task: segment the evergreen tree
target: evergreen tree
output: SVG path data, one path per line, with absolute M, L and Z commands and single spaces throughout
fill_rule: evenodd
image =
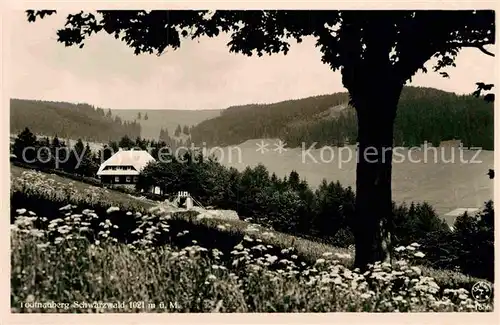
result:
M 51 146 L 52 159 L 52 163 L 51 167 L 56 169 L 63 168 L 63 166 L 66 162 L 69 157 L 69 151 L 64 142 L 65 141 L 60 141 L 57 135 L 55 135 L 52 141 Z
M 47 137 L 43 137 L 39 142 L 37 148 L 38 155 L 37 159 L 37 163 L 41 166 L 46 168 L 50 168 L 52 159 L 51 154 L 51 143 L 49 138 Z
M 144 120 L 148 120 L 148 115 L 149 114 L 145 113 Z
M 272 182 L 273 186 L 276 186 L 279 182 L 278 178 L 276 174 L 276 173 L 273 172 L 271 176 L 271 184 Z
M 59 139 L 57 135 L 58 134 L 56 134 L 53 139 L 51 145 L 54 148 L 56 148 L 60 146 L 61 144 Z
M 292 190 L 297 190 L 299 189 L 300 181 L 299 174 L 294 170 L 289 175 L 288 184 Z
M 141 112 L 138 112 L 137 119 L 140 120 L 141 120 Z
M 133 140 L 132 140 L 126 135 L 122 137 L 118 144 L 119 148 L 123 148 L 124 150 L 128 149 L 132 149 L 135 145 Z
M 69 150 L 68 154 L 69 154 L 67 161 L 63 166 L 63 170 L 69 173 L 76 173 L 76 170 L 79 164 L 79 158 L 84 150 L 84 145 L 81 139 L 78 139 L 74 146 L 69 146 Z
M 99 156 L 99 163 L 101 164 L 108 159 L 117 152 L 118 152 L 118 147 L 117 143 L 112 141 L 108 144 L 104 145 L 103 149 L 100 151 Z
M 177 128 L 176 128 L 174 133 L 175 137 L 179 137 L 182 131 L 181 128 L 182 127 L 178 124 Z
M 147 148 L 148 144 L 146 139 L 142 139 L 142 138 L 138 136 L 135 141 L 135 145 L 136 149 L 138 148 L 142 150 L 147 150 Z
M 160 131 L 159 140 L 167 142 L 167 143 L 171 141 L 170 136 L 169 136 L 167 128 L 163 129 L 163 127 Z
M 165 132 L 163 128 L 161 128 L 159 136 L 159 139 L 160 141 L 165 139 Z
M 13 152 L 20 161 L 27 163 L 33 163 L 36 158 L 36 148 L 38 143 L 35 135 L 26 127 L 21 133 L 20 132 L 14 142 L 13 148 Z
M 94 155 L 91 150 L 91 149 L 88 142 L 80 154 L 78 156 L 80 160 L 80 165 L 76 168 L 75 172 L 83 176 L 91 177 L 95 176 L 96 171 L 97 173 L 98 166 L 96 166 L 95 161 Z

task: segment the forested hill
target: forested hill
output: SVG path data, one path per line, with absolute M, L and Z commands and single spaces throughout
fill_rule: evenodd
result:
M 81 139 L 85 141 L 102 142 L 106 142 L 110 140 L 120 140 L 125 134 L 134 139 L 141 135 L 141 128 L 140 124 L 133 121 L 123 121 L 119 116 L 113 116 L 110 110 L 106 110 L 87 104 L 76 104 L 64 102 L 56 102 L 35 100 L 15 99 L 10 99 L 10 123 L 11 133 L 18 133 L 28 127 L 33 133 L 53 136 L 56 135 L 61 138 Z
M 317 141 L 317 146 L 330 145 L 355 144 L 357 134 L 357 123 L 354 109 L 348 106 L 348 93 L 336 93 L 329 95 L 318 96 L 269 104 L 255 104 L 231 107 L 223 111 L 220 116 L 200 123 L 191 130 L 192 142 L 199 143 L 205 142 L 210 146 L 236 145 L 250 139 L 263 138 L 281 138 L 291 147 L 300 147 L 303 143 L 308 146 Z M 426 141 L 438 145 L 441 140 L 461 139 L 466 147 L 477 146 L 487 150 L 493 150 L 494 121 L 493 116 L 493 104 L 469 95 L 458 95 L 432 88 L 416 87 L 405 87 L 401 96 L 395 126 L 395 144 L 399 146 L 410 146 L 419 145 Z

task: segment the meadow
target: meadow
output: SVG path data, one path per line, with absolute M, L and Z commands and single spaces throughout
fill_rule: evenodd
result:
M 13 312 L 232 312 L 314 312 L 337 311 L 463 311 L 492 310 L 493 302 L 480 304 L 470 298 L 470 288 L 478 279 L 454 272 L 429 269 L 418 264 L 425 257 L 418 249 L 418 243 L 396 248 L 397 260 L 394 264 L 376 264 L 363 274 L 351 268 L 353 251 L 294 237 L 266 229 L 247 220 L 221 220 L 198 217 L 195 212 L 169 213 L 162 208 L 124 194 L 75 182 L 63 181 L 56 176 L 13 167 L 11 182 L 11 307 Z M 48 309 L 27 302 L 48 303 L 67 302 Z M 117 303 L 113 306 L 91 306 L 94 301 Z M 135 305 L 130 301 L 146 301 L 147 307 Z
M 219 116 L 222 110 L 217 109 L 201 110 L 195 110 L 155 109 L 136 110 L 112 109 L 112 114 L 118 116 L 123 120 L 130 121 L 136 120 L 141 126 L 141 137 L 147 139 L 158 139 L 161 129 L 167 129 L 170 136 L 173 136 L 175 129 L 179 124 L 182 128 L 185 124 L 189 127 L 196 125 L 201 122 Z M 142 118 L 138 120 L 138 113 L 142 113 Z M 148 116 L 147 120 L 143 119 L 146 112 Z
M 410 152 L 409 148 L 399 148 L 401 154 L 406 158 L 400 162 L 394 163 L 392 179 L 393 199 L 396 203 L 425 202 L 431 204 L 438 214 L 443 217 L 449 212 L 458 208 L 480 208 L 484 203 L 493 197 L 493 183 L 486 174 L 489 168 L 493 168 L 494 162 L 494 152 L 485 150 L 469 150 L 465 148 L 460 154 L 459 148 L 454 149 L 454 162 L 449 162 L 453 156 L 449 148 L 438 152 L 436 156 L 430 149 L 426 155 L 423 151 L 414 150 Z M 253 167 L 262 163 L 271 173 L 275 173 L 279 177 L 287 176 L 294 169 L 314 189 L 325 179 L 329 181 L 338 181 L 344 186 L 350 186 L 355 190 L 356 163 L 354 146 L 345 146 L 351 148 L 352 159 L 348 160 L 349 154 L 345 151 L 341 159 L 338 147 L 323 147 L 318 146 L 303 157 L 303 152 L 307 152 L 308 146 L 303 150 L 299 148 L 288 148 L 280 153 L 276 149 L 275 143 L 280 139 L 256 139 L 246 141 L 239 145 L 224 147 L 220 149 L 207 149 L 219 158 L 222 165 L 229 167 L 234 167 L 241 171 L 248 166 Z M 268 145 L 265 152 L 258 152 L 257 144 L 263 141 Z M 454 219 L 447 220 L 451 225 Z

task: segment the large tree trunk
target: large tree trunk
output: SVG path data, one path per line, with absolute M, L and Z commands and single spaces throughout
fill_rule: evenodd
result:
M 358 156 L 356 178 L 356 213 L 353 228 L 355 236 L 355 267 L 365 270 L 368 264 L 372 264 L 376 261 L 390 261 L 390 226 L 392 222 L 392 189 L 391 184 L 394 123 L 398 101 L 403 86 L 390 86 L 382 82 L 378 86 L 373 84 L 359 92 L 351 92 L 352 100 L 357 112 L 358 120 Z

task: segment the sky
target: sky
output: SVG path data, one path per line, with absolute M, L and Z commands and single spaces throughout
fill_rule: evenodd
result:
M 183 41 L 180 48 L 176 51 L 170 50 L 161 56 L 143 54 L 138 56 L 134 55 L 133 50 L 120 41 L 106 34 L 97 34 L 87 41 L 84 48 L 67 47 L 56 41 L 56 30 L 64 25 L 66 14 L 62 12 L 31 24 L 27 22 L 24 12 L 19 11 L 11 16 L 11 42 L 10 89 L 12 98 L 34 99 L 89 103 L 103 108 L 120 109 L 223 109 L 233 105 L 256 103 L 269 103 L 343 91 L 340 72 L 334 72 L 326 65 L 321 62 L 321 54 L 314 44 L 314 39 L 306 39 L 300 44 L 293 44 L 289 53 L 261 57 L 230 53 L 226 45 L 229 40 L 228 36 Z M 495 75 L 495 58 L 483 54 L 477 49 L 462 49 L 456 60 L 457 68 L 448 68 L 449 80 L 436 73 L 418 73 L 413 79 L 411 85 L 431 87 L 463 94 L 474 92 L 477 80 L 493 84 Z M 431 68 L 432 60 L 425 65 Z

